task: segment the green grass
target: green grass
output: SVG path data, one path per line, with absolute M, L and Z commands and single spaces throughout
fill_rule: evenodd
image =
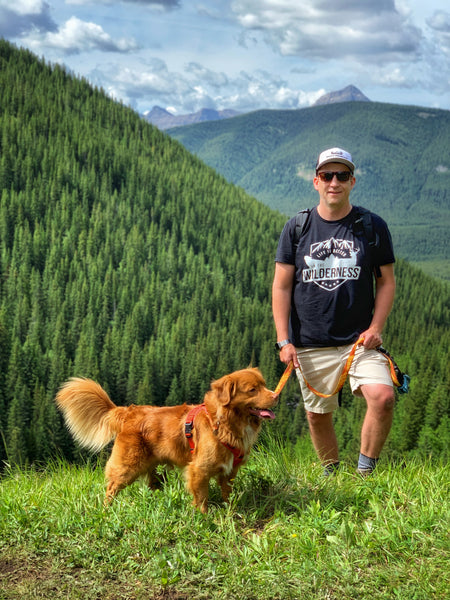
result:
M 353 474 L 354 465 L 347 465 L 335 478 L 324 478 L 306 441 L 289 450 L 269 437 L 238 475 L 230 505 L 221 505 L 217 485 L 210 486 L 211 508 L 206 517 L 192 508 L 180 473 L 172 470 L 163 489 L 152 493 L 141 481 L 126 489 L 107 510 L 102 505 L 104 489 L 103 470 L 97 465 L 74 466 L 60 461 L 42 470 L 8 470 L 0 482 L 0 599 L 62 598 L 67 599 L 214 599 L 239 600 L 392 598 L 423 600 L 448 598 L 448 496 L 448 468 L 443 464 L 413 460 L 400 466 L 381 461 L 376 475 L 365 480 Z

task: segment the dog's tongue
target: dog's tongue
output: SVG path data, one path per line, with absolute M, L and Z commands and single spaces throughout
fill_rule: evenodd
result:
M 271 410 L 267 409 L 251 409 L 250 412 L 255 415 L 262 419 L 275 419 L 275 415 Z

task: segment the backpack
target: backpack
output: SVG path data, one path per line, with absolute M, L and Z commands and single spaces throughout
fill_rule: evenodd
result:
M 374 230 L 372 218 L 372 214 L 369 210 L 359 206 L 353 206 L 356 212 L 356 217 L 352 224 L 352 230 L 357 235 L 363 233 L 368 241 L 371 256 L 373 256 L 373 251 L 378 248 L 380 242 L 378 233 Z M 305 209 L 298 212 L 295 217 L 295 230 L 293 243 L 295 251 L 296 251 L 301 236 L 305 231 L 312 209 Z M 379 265 L 374 265 L 376 277 L 381 277 L 381 271 Z

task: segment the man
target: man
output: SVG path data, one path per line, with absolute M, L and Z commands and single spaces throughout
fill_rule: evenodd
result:
M 375 349 L 382 344 L 382 331 L 392 307 L 395 293 L 394 258 L 391 238 L 386 222 L 371 212 L 373 228 L 380 242 L 372 248 L 362 227 L 355 226 L 359 212 L 351 205 L 349 195 L 355 184 L 355 167 L 351 154 L 339 148 L 332 148 L 321 153 L 318 159 L 313 184 L 319 195 L 319 203 L 309 214 L 296 246 L 295 217 L 286 222 L 278 244 L 272 294 L 272 307 L 281 361 L 287 364 L 293 361 L 302 392 L 312 441 L 326 474 L 333 474 L 339 466 L 338 445 L 332 419 L 333 412 L 338 406 L 338 393 L 324 399 L 311 391 L 306 383 L 324 395 L 333 393 L 353 345 L 362 336 L 364 341 L 357 349 L 348 377 L 353 394 L 364 397 L 367 407 L 361 434 L 361 444 L 357 470 L 364 477 L 374 470 L 391 427 L 394 401 L 394 391 L 386 359 Z

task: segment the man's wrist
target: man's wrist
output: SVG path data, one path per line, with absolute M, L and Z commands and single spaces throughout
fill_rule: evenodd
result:
M 290 339 L 286 338 L 286 339 L 279 341 L 278 340 L 275 344 L 276 349 L 280 350 L 285 346 L 292 343 Z

